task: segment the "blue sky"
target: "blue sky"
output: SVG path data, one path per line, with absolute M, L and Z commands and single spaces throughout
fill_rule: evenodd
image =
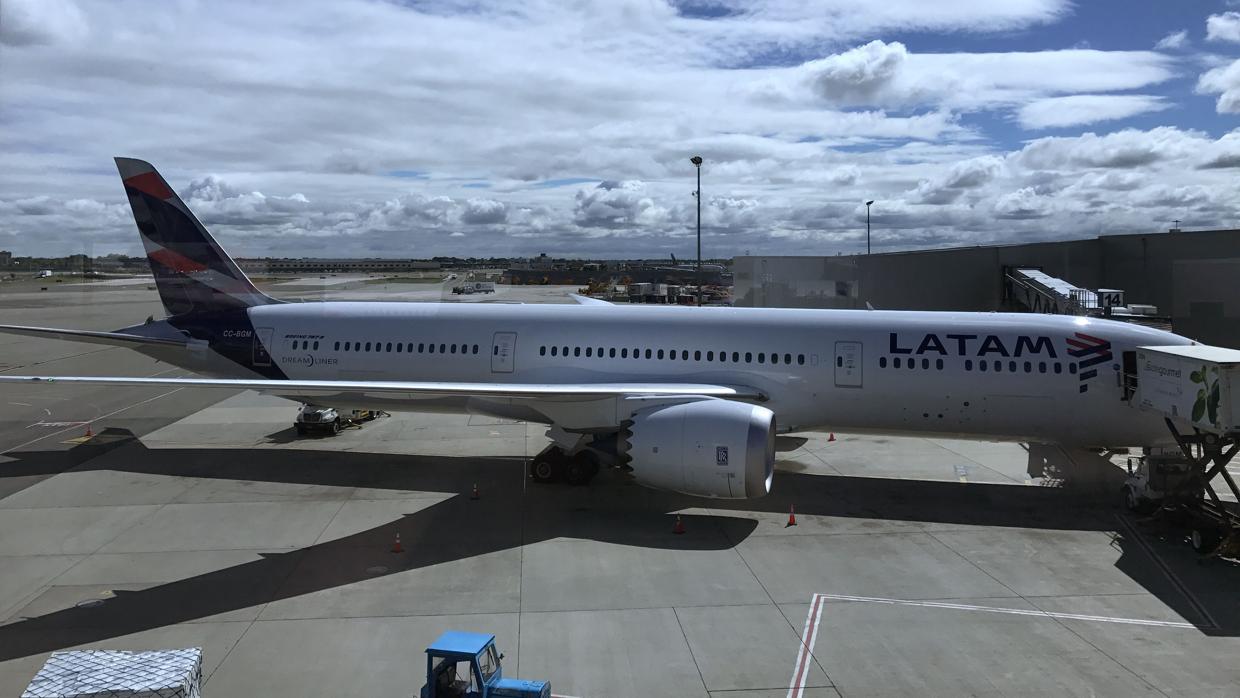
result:
M 147 0 L 7 0 L 0 4 L 0 158 L 0 247 L 21 254 L 139 252 L 131 218 L 110 164 L 115 154 L 150 159 L 227 247 L 240 255 L 537 255 L 604 257 L 689 255 L 696 223 L 691 155 L 704 157 L 702 217 L 707 254 L 829 254 L 863 249 L 864 201 L 872 199 L 877 250 L 1024 241 L 1164 230 L 1177 218 L 1188 228 L 1240 227 L 1240 5 L 1226 2 L 1069 2 L 1065 0 L 797 0 L 672 2 L 668 0 L 530 0 L 516 5 L 500 0 L 164 3 Z

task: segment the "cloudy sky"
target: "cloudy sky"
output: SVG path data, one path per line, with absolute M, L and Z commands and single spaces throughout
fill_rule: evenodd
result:
M 864 249 L 865 200 L 872 199 L 876 250 L 1163 231 L 1177 218 L 1184 228 L 1240 227 L 1240 2 L 1066 0 L 774 0 L 491 0 L 232 2 L 217 0 L 2 0 L 0 18 L 0 247 L 21 254 L 140 252 L 111 156 L 150 159 L 229 249 L 239 256 L 333 256 L 532 255 L 627 257 L 694 254 L 693 154 L 702 155 L 704 254 L 848 254 Z

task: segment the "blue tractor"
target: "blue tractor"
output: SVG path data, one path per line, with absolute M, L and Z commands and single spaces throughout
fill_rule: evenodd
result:
M 501 662 L 504 656 L 496 650 L 495 635 L 454 631 L 446 631 L 426 649 L 427 659 L 427 680 L 421 691 L 421 698 L 551 698 L 550 682 L 503 678 Z

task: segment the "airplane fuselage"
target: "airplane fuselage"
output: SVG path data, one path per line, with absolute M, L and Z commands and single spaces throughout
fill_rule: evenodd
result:
M 1166 442 L 1170 438 L 1162 421 L 1125 403 L 1120 378 L 1123 354 L 1139 346 L 1189 344 L 1189 339 L 1158 330 L 1109 320 L 1030 314 L 628 306 L 354 302 L 261 305 L 236 313 L 169 320 L 205 344 L 190 369 L 225 376 L 261 376 L 299 380 L 436 381 L 569 384 L 611 382 L 679 382 L 745 386 L 762 391 L 783 432 L 820 427 L 874 433 L 915 433 L 1095 446 L 1135 446 Z M 417 410 L 462 411 L 538 420 L 538 415 L 500 401 L 463 397 L 419 401 Z M 410 410 L 409 403 L 376 402 L 365 406 Z

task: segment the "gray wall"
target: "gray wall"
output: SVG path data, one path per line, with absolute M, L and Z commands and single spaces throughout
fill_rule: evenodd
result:
M 991 311 L 1003 309 L 1003 272 L 1005 266 L 1030 265 L 1084 288 L 1115 288 L 1125 290 L 1127 302 L 1156 305 L 1160 315 L 1171 317 L 1178 332 L 1214 344 L 1240 347 L 1240 229 L 1196 232 L 1114 236 L 1086 240 L 834 257 L 737 257 L 734 261 L 736 305 L 764 307 L 864 308 L 867 302 L 880 309 Z

